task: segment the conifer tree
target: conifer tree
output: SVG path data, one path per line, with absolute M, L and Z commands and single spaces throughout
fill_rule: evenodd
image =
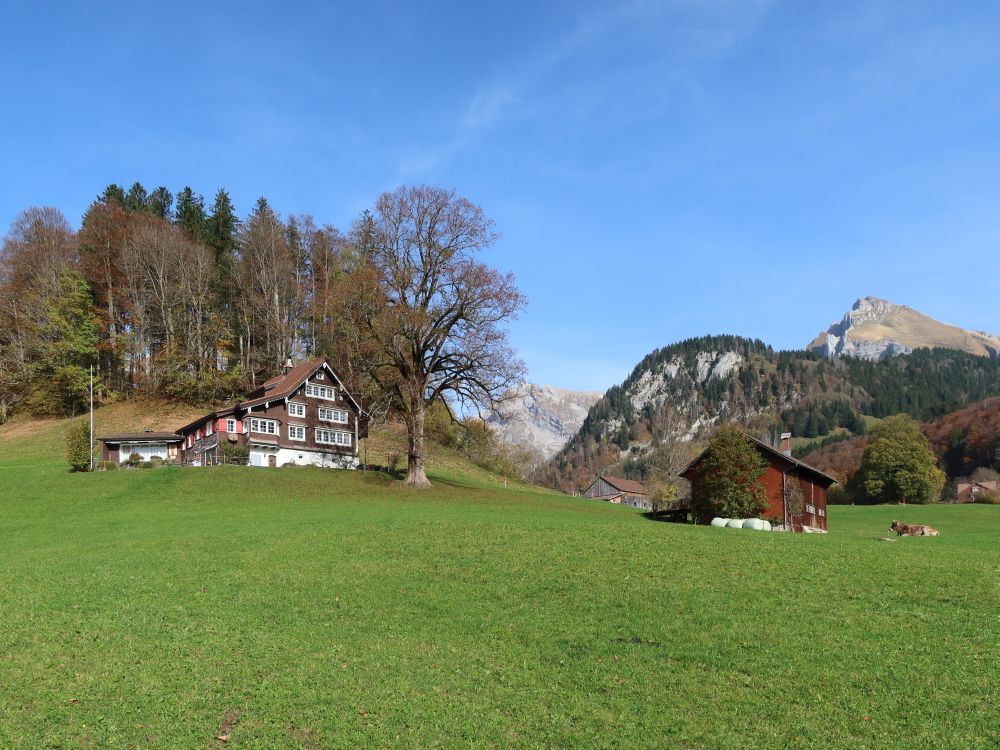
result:
M 175 223 L 187 234 L 190 239 L 201 242 L 206 240 L 208 233 L 208 220 L 205 212 L 204 199 L 201 195 L 195 194 L 189 186 L 185 186 L 177 195 L 175 214 Z

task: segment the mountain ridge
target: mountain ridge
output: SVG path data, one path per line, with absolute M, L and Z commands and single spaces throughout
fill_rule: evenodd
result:
M 828 357 L 851 356 L 866 359 L 879 360 L 899 354 L 908 354 L 919 348 L 949 348 L 995 359 L 1000 357 L 1000 336 L 978 331 L 972 331 L 939 321 L 910 307 L 872 296 L 858 299 L 841 320 L 832 324 L 809 343 L 805 349 L 818 352 Z

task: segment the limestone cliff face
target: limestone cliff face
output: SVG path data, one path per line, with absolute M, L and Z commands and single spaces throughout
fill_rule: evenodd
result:
M 866 297 L 858 299 L 842 320 L 832 324 L 827 331 L 821 333 L 806 347 L 830 357 L 849 356 L 873 360 L 881 360 L 899 354 L 907 354 L 918 348 L 950 348 L 965 351 L 975 355 L 996 358 L 1000 355 L 1000 337 L 982 332 L 975 332 L 939 322 L 911 308 L 874 297 Z
M 590 408 L 603 395 L 598 392 L 579 392 L 547 385 L 523 384 L 516 399 L 507 405 L 505 418 L 495 414 L 486 421 L 506 442 L 530 450 L 543 460 L 547 460 L 557 453 L 579 429 Z

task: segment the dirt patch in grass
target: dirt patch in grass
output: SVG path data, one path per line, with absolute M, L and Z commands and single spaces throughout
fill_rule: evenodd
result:
M 223 747 L 229 742 L 232 732 L 243 713 L 242 709 L 234 709 L 236 710 L 227 711 L 222 715 L 218 729 L 215 735 L 215 738 Z

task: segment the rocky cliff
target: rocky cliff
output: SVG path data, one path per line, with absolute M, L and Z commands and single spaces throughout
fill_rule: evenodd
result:
M 831 325 L 828 330 L 818 335 L 806 348 L 828 357 L 849 356 L 872 360 L 881 360 L 896 354 L 908 354 L 918 348 L 948 348 L 961 350 L 975 355 L 996 358 L 1000 355 L 1000 337 L 987 333 L 970 331 L 940 322 L 911 308 L 874 297 L 858 299 L 842 320 Z
M 515 400 L 508 405 L 506 419 L 494 414 L 487 423 L 499 434 L 504 441 L 527 449 L 538 455 L 540 459 L 547 460 L 557 453 L 578 430 L 590 408 L 603 395 L 598 392 L 579 392 L 547 385 L 524 384 Z

